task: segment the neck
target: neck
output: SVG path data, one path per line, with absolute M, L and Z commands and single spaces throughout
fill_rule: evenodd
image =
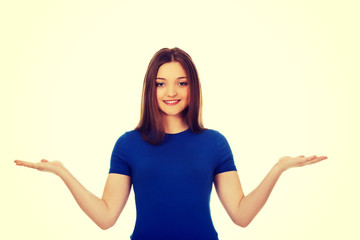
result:
M 165 133 L 172 133 L 172 134 L 181 132 L 186 130 L 187 128 L 188 130 L 188 126 L 185 121 L 181 116 L 174 116 L 164 115 L 163 117 L 163 121 Z

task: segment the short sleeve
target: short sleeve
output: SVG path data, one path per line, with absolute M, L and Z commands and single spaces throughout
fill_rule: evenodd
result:
M 131 176 L 131 168 L 127 161 L 126 157 L 127 141 L 127 133 L 124 133 L 116 142 L 111 156 L 110 167 L 109 173 L 116 173 Z
M 232 152 L 227 140 L 226 139 L 221 133 L 218 133 L 218 140 L 217 144 L 218 148 L 217 150 L 218 156 L 217 161 L 218 159 L 217 165 L 214 172 L 214 175 L 224 172 L 229 171 L 237 171 L 234 161 Z

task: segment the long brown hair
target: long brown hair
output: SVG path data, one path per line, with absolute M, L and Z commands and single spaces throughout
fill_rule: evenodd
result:
M 190 99 L 188 107 L 182 112 L 183 116 L 191 131 L 197 133 L 205 129 L 202 122 L 202 101 L 201 86 L 196 68 L 189 54 L 178 48 L 164 48 L 155 53 L 148 66 L 144 79 L 141 104 L 141 114 L 139 123 L 135 129 L 136 130 L 140 131 L 144 140 L 154 145 L 159 144 L 163 141 L 165 134 L 161 115 L 156 98 L 156 77 L 161 64 L 172 62 L 179 62 L 185 70 L 187 77 L 189 81 Z

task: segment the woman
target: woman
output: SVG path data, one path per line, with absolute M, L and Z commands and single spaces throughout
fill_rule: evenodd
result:
M 114 225 L 126 203 L 132 186 L 134 186 L 137 214 L 135 228 L 130 238 L 134 240 L 169 239 L 198 239 L 215 240 L 219 238 L 212 222 L 209 207 L 210 196 L 213 182 L 219 198 L 233 222 L 242 227 L 246 227 L 263 207 L 280 175 L 289 168 L 312 164 L 328 158 L 324 156 L 315 156 L 281 157 L 257 188 L 248 195 L 244 196 L 231 151 L 225 137 L 215 130 L 205 129 L 202 124 L 201 113 L 201 89 L 196 68 L 188 54 L 178 48 L 172 49 L 162 49 L 155 54 L 148 67 L 144 81 L 142 100 L 141 119 L 136 129 L 125 133 L 117 140 L 112 154 L 109 174 L 105 186 L 102 198 L 98 198 L 84 188 L 68 170 L 58 161 L 50 162 L 44 159 L 37 163 L 15 160 L 16 165 L 24 166 L 54 173 L 62 179 L 83 211 L 102 229 L 106 229 Z

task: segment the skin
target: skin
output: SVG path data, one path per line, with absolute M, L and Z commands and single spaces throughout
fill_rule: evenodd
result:
M 165 132 L 170 133 L 175 133 L 180 132 L 187 129 L 188 127 L 181 115 L 181 112 L 188 106 L 189 102 L 189 90 L 188 81 L 185 71 L 179 62 L 169 62 L 171 63 L 166 63 L 160 66 L 156 79 L 157 92 L 157 101 L 160 111 L 161 109 L 165 130 Z M 167 105 L 164 101 L 167 100 L 181 100 L 176 105 L 172 106 Z
M 54 173 L 62 179 L 68 188 L 81 209 L 102 229 L 107 229 L 114 225 L 122 211 L 127 201 L 131 188 L 131 180 L 129 176 L 120 174 L 109 174 L 104 189 L 102 197 L 100 198 L 94 195 L 85 188 L 65 167 L 60 161 L 50 161 L 44 159 L 36 163 L 19 160 L 15 160 L 16 165 L 36 169 L 41 171 Z M 313 164 L 328 158 L 325 156 L 317 156 L 315 155 L 306 157 L 302 155 L 295 157 L 284 156 L 280 158 L 265 177 L 261 183 L 249 194 L 246 197 L 243 192 L 237 171 L 230 171 L 217 174 L 214 179 L 214 184 L 219 198 L 225 209 L 234 223 L 239 226 L 246 227 L 254 218 L 265 204 L 269 196 L 277 181 L 283 172 L 291 168 L 300 167 Z M 187 82 L 185 71 L 178 62 L 170 62 L 162 65 L 159 69 L 156 82 L 161 83 L 157 87 L 157 99 L 159 107 L 163 114 L 163 118 L 165 126 L 165 132 L 170 133 L 175 133 L 180 132 L 188 128 L 185 121 L 181 117 L 181 113 L 189 103 L 189 86 L 180 82 Z M 165 105 L 163 101 L 172 99 L 180 99 L 179 105 L 171 106 Z

